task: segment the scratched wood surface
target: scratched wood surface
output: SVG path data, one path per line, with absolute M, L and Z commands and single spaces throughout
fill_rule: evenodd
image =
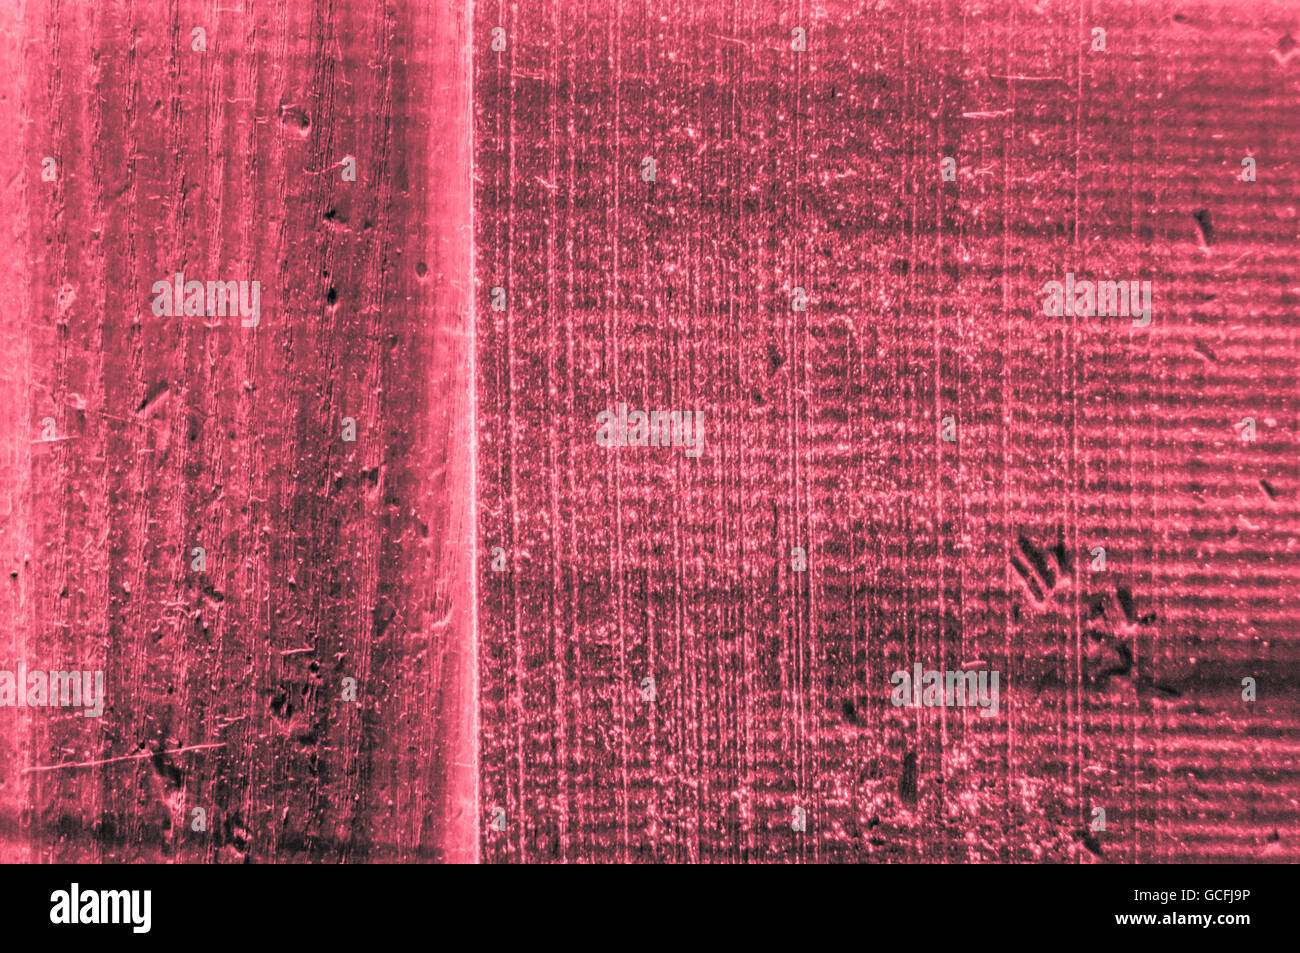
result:
M 477 4 L 472 31 L 461 5 L 240 3 L 223 8 L 111 3 L 0 8 L 0 123 L 5 157 L 0 416 L 0 668 L 104 669 L 110 697 L 101 720 L 57 710 L 0 708 L 0 860 L 1071 860 L 1300 860 L 1297 692 L 1297 216 L 1300 25 L 1286 4 L 1183 3 L 850 5 Z M 887 676 L 916 662 L 938 669 L 978 664 L 1003 674 L 1000 715 L 892 708 Z M 1154 281 L 1154 322 L 1043 317 L 1038 289 L 1067 272 Z M 262 323 L 152 315 L 151 284 L 179 270 L 198 280 L 261 280 Z M 594 416 L 618 404 L 705 412 L 705 450 L 598 448 Z M 477 283 L 477 349 L 470 350 L 470 277 Z M 1258 182 L 1239 180 L 1244 155 L 1258 160 Z M 955 445 L 937 439 L 945 415 L 958 425 Z M 471 541 L 477 434 L 478 544 Z M 807 28 L 807 51 L 790 50 L 792 27 Z M 938 176 L 943 155 L 957 159 L 956 182 Z
M 1300 56 L 1286 57 L 1300 26 L 1293 4 L 1197 3 L 685 4 L 475 5 L 476 262 L 478 281 L 481 758 L 484 860 L 915 861 L 1295 861 L 1300 858 L 1297 594 L 1298 228 Z M 942 670 L 976 663 L 1002 673 L 1001 714 L 893 708 L 888 675 L 918 662 Z M 1154 282 L 1154 320 L 1143 329 L 1122 318 L 1044 318 L 1039 288 L 1067 273 Z M 676 449 L 597 447 L 595 415 L 622 402 L 639 409 L 706 410 L 706 451 L 695 461 Z M 959 427 L 955 445 L 937 439 L 947 415 Z M 956 182 L 940 179 L 940 157 L 957 159 Z M 1240 181 L 1244 156 L 1258 160 L 1258 181 Z M 807 52 L 791 51 L 793 27 L 807 28 Z M 1241 678 L 1257 679 L 1258 700 L 1242 701 Z M 807 290 L 807 311 L 791 311 L 793 287 Z M 794 546 L 807 548 L 807 572 L 793 572 Z M 1093 27 L 1108 31 L 1105 52 L 1090 49 Z M 1256 441 L 1240 440 L 1244 417 L 1257 421 Z M 488 290 L 505 288 L 507 308 L 493 310 Z M 1092 570 L 1093 547 L 1107 549 L 1106 570 Z M 487 50 L 498 25 L 508 46 Z
M 460 3 L 56 3 L 39 0 L 0 9 L 3 49 L 4 215 L 0 531 L 0 667 L 105 670 L 109 708 L 100 720 L 57 709 L 0 708 L 0 859 L 12 861 L 472 860 L 475 856 L 470 386 L 469 27 Z M 195 280 L 260 280 L 261 324 L 245 329 L 236 317 L 154 317 L 151 284 L 178 271 Z M 43 157 L 57 159 L 57 179 L 42 181 Z M 356 157 L 356 182 L 342 181 L 344 157 Z M 357 420 L 356 442 L 343 442 L 343 417 Z M 191 570 L 193 546 L 206 549 L 206 570 Z M 357 702 L 344 701 L 344 678 L 356 678 Z M 194 50 L 195 27 L 205 29 L 206 51 Z

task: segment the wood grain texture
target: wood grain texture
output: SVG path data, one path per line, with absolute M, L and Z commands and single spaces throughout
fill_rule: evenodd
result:
M 475 91 L 481 543 L 509 553 L 508 572 L 479 560 L 483 813 L 502 812 L 503 829 L 483 828 L 483 858 L 494 861 L 1256 861 L 1300 859 L 1297 596 L 1298 226 L 1300 62 L 1272 55 L 1300 25 L 1284 3 L 574 4 L 476 6 Z M 1003 674 L 1001 716 L 891 706 L 889 674 L 913 665 L 952 670 L 975 660 Z M 1066 274 L 1153 281 L 1155 319 L 1147 329 L 1120 318 L 1044 318 L 1040 288 Z M 706 452 L 597 447 L 595 414 L 622 401 L 633 407 L 706 410 Z M 1015 567 L 1038 561 L 1050 577 L 1026 584 Z M 505 52 L 483 52 L 495 25 L 510 36 Z M 487 306 L 489 288 L 509 290 L 504 313 Z M 937 439 L 946 415 L 958 423 L 956 445 Z M 1235 425 L 1250 415 L 1259 438 L 1243 444 Z M 1258 159 L 1258 182 L 1239 180 L 1245 155 Z M 957 181 L 940 179 L 940 157 L 957 159 Z M 807 52 L 791 51 L 792 27 L 807 28 Z M 1258 701 L 1241 700 L 1243 676 L 1258 679 Z M 808 572 L 792 571 L 793 546 L 807 548 Z M 1107 570 L 1090 570 L 1092 547 L 1107 548 Z M 793 287 L 807 289 L 808 311 L 791 311 Z M 1107 30 L 1106 51 L 1090 50 L 1093 26 Z M 1090 830 L 1095 807 L 1107 810 L 1106 832 Z M 639 175 L 644 157 L 657 160 L 653 185 Z M 792 830 L 794 808 L 806 811 L 807 831 Z
M 5 180 L 3 374 L 0 665 L 105 670 L 109 707 L 102 720 L 48 708 L 0 710 L 0 859 L 31 861 L 473 860 L 476 854 L 470 346 L 469 9 L 460 3 L 65 3 L 40 1 L 3 5 Z M 260 280 L 262 322 L 253 329 L 225 317 L 155 317 L 151 285 L 179 270 L 195 280 Z M 42 157 L 57 158 L 57 181 L 41 181 Z M 356 182 L 342 181 L 343 157 L 357 158 Z M 206 548 L 206 571 L 191 570 L 193 546 Z M 342 441 L 343 417 L 357 420 L 357 441 Z M 357 679 L 357 703 L 342 701 L 346 677 Z M 57 439 L 41 440 L 43 418 L 56 420 Z M 206 52 L 192 49 L 193 28 L 206 30 Z M 193 829 L 194 808 L 206 811 L 206 831 Z
M 1277 2 L 695 4 L 332 2 L 34 2 L 0 8 L 0 130 L 5 150 L 0 355 L 0 668 L 103 669 L 110 697 L 100 720 L 62 709 L 0 708 L 0 861 L 1300 861 L 1298 333 L 1300 80 L 1296 12 Z M 989 667 L 1003 675 L 1000 714 L 891 706 L 889 674 L 918 662 L 929 668 Z M 1066 274 L 1153 281 L 1154 321 L 1043 316 L 1040 288 Z M 259 280 L 262 321 L 154 314 L 151 286 L 179 271 L 199 280 Z M 597 446 L 596 415 L 617 407 L 704 412 L 704 451 Z M 1258 181 L 1240 180 L 1242 156 L 1257 159 Z M 1258 680 L 1258 701 L 1241 700 L 1242 677 Z

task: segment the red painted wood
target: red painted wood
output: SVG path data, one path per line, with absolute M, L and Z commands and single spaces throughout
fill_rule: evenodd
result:
M 3 498 L 0 665 L 104 670 L 109 708 L 99 720 L 58 709 L 0 709 L 0 859 L 13 860 L 353 861 L 467 859 L 476 857 L 471 544 L 468 25 L 463 4 L 262 4 L 236 0 L 221 5 L 32 3 L 4 10 L 5 252 Z M 179 271 L 199 280 L 259 280 L 262 316 L 256 328 L 227 317 L 155 317 L 152 284 Z M 57 180 L 41 181 L 41 158 L 57 159 Z M 194 546 L 206 549 L 206 570 L 190 569 Z M 356 157 L 356 182 L 343 181 L 344 157 Z M 357 679 L 357 702 L 344 702 L 344 678 Z M 356 442 L 342 440 L 345 417 L 356 419 Z M 44 417 L 55 419 L 55 439 L 41 440 Z M 192 48 L 195 27 L 206 30 L 206 51 Z
M 706 4 L 670 3 L 476 6 L 477 265 L 480 288 L 508 288 L 506 312 L 479 301 L 482 544 L 511 552 L 508 574 L 480 562 L 483 812 L 503 811 L 504 830 L 483 829 L 484 859 L 600 861 L 1256 861 L 1300 859 L 1297 825 L 1297 449 L 1296 210 L 1300 61 L 1272 55 L 1300 26 L 1287 3 Z M 917 663 L 947 671 L 975 661 L 1002 674 L 1000 715 L 892 706 L 890 676 Z M 1044 317 L 1040 288 L 1067 273 L 1154 282 L 1154 320 Z M 679 449 L 598 447 L 595 414 L 617 407 L 706 410 L 707 449 L 694 461 Z M 1033 592 L 1013 564 L 1035 571 L 1021 537 L 1052 573 Z M 481 52 L 494 25 L 510 36 L 504 53 Z M 1256 420 L 1257 441 L 1242 444 L 1236 423 Z M 1246 155 L 1257 157 L 1257 182 L 1239 180 Z M 1093 546 L 1109 553 L 1105 572 L 1089 570 Z M 1241 678 L 1257 679 L 1258 700 L 1243 702 Z M 807 549 L 807 572 L 793 572 L 792 547 Z M 956 159 L 956 181 L 941 179 L 941 157 Z M 807 311 L 791 311 L 794 287 L 807 290 Z M 1092 52 L 1093 27 L 1107 30 L 1106 50 Z M 657 161 L 653 186 L 639 176 L 646 157 Z M 791 50 L 797 26 L 807 29 L 807 51 Z M 1095 808 L 1106 809 L 1106 831 L 1091 831 Z M 1052 565 L 1059 539 L 1069 573 Z M 938 439 L 948 415 L 958 440 Z
M 0 6 L 0 242 L 0 668 L 104 671 L 109 698 L 100 719 L 62 708 L 0 707 L 0 861 L 1296 861 L 1298 431 L 1296 212 L 1300 26 L 1288 4 L 755 4 L 278 4 L 48 3 Z M 1153 282 L 1153 322 L 1043 315 L 1042 287 L 1069 274 Z M 922 668 L 988 667 L 1002 676 L 999 713 L 893 706 L 890 676 Z M 154 283 L 179 271 L 198 281 L 259 281 L 261 317 L 154 314 Z M 598 415 L 620 406 L 705 414 L 702 449 L 598 444 Z

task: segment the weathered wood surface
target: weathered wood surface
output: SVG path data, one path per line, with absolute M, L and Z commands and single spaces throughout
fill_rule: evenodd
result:
M 479 305 L 481 545 L 510 551 L 510 573 L 480 567 L 483 810 L 503 810 L 504 831 L 483 830 L 485 860 L 1300 860 L 1297 594 L 1298 228 L 1300 55 L 1279 63 L 1300 24 L 1288 3 L 650 4 L 477 6 L 476 11 L 476 260 L 481 288 L 507 288 L 506 312 Z M 917 663 L 940 670 L 980 661 L 1003 676 L 1000 715 L 891 706 L 889 674 Z M 622 401 L 637 409 L 706 410 L 706 452 L 597 447 L 595 414 Z M 1154 281 L 1154 320 L 1044 317 L 1040 288 L 1066 274 Z M 480 53 L 495 25 L 510 37 L 503 53 Z M 807 572 L 792 572 L 793 546 L 807 548 Z M 1245 156 L 1257 158 L 1258 181 L 1240 181 Z M 1257 678 L 1258 701 L 1242 702 L 1244 676 Z M 1243 417 L 1257 421 L 1256 442 L 1239 440 Z M 940 179 L 942 156 L 956 158 L 956 181 Z M 791 311 L 793 287 L 807 290 L 807 312 Z M 1105 572 L 1090 570 L 1093 546 L 1108 552 Z M 807 29 L 807 52 L 791 50 L 794 27 Z M 1091 51 L 1092 28 L 1107 30 L 1106 51 Z M 657 161 L 653 185 L 639 176 L 645 157 Z M 1091 831 L 1095 808 L 1106 809 L 1106 832 Z M 958 441 L 937 439 L 951 414 Z
M 58 709 L 0 707 L 0 861 L 702 860 L 1296 861 L 1300 856 L 1298 337 L 1300 136 L 1300 22 L 1288 4 L 1166 3 L 476 4 L 362 3 L 34 3 L 0 6 L 0 139 L 3 145 L 0 374 L 0 668 L 103 669 L 109 698 L 102 719 Z M 1153 322 L 1042 315 L 1040 288 L 1066 274 L 1153 281 Z M 986 667 L 1003 676 L 999 714 L 892 706 L 891 672 Z M 705 412 L 704 449 L 598 447 L 596 416 L 618 406 Z M 180 270 L 195 280 L 259 280 L 262 318 L 154 315 L 151 287 Z
M 471 545 L 469 22 L 460 3 L 58 3 L 40 1 L 3 7 L 4 257 L 0 526 L 0 665 L 105 670 L 109 708 L 100 720 L 57 709 L 0 709 L 0 860 L 346 861 L 472 859 L 476 856 Z M 178 271 L 195 280 L 260 280 L 261 324 L 245 328 L 238 317 L 155 317 L 151 285 Z M 42 157 L 57 159 L 56 181 L 42 181 Z M 192 547 L 206 549 L 206 570 L 192 571 Z M 344 157 L 356 157 L 356 181 L 343 181 Z M 356 678 L 357 703 L 344 701 L 344 678 Z M 356 442 L 341 439 L 345 417 L 356 419 Z M 206 51 L 194 50 L 193 28 L 205 29 Z

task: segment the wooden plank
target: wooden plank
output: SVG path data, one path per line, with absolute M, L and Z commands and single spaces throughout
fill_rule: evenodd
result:
M 0 108 L 7 144 L 4 369 L 3 631 L 0 665 L 103 670 L 109 704 L 101 719 L 53 708 L 3 709 L 0 857 L 6 860 L 472 860 L 476 856 L 470 357 L 468 8 L 456 3 L 336 4 L 328 17 L 312 4 L 32 4 L 4 13 L 6 88 L 15 92 Z M 198 281 L 259 281 L 260 317 L 155 314 L 153 284 L 178 272 Z M 55 181 L 40 179 L 43 156 L 57 159 Z M 344 442 L 344 417 L 356 420 L 356 441 Z M 355 182 L 344 179 L 347 156 L 356 159 Z M 346 678 L 356 679 L 356 701 L 345 700 Z
M 484 859 L 496 861 L 1006 861 L 1297 860 L 1297 741 L 1297 369 L 1295 214 L 1298 72 L 1272 54 L 1295 19 L 1284 3 L 1110 4 L 652 4 L 479 6 L 476 38 L 504 26 L 508 49 L 476 56 L 476 260 L 480 285 L 508 290 L 506 311 L 479 302 L 482 543 L 509 553 L 508 571 L 480 575 L 483 813 L 501 811 L 504 830 L 483 829 Z M 1153 321 L 1044 316 L 1042 286 L 1067 274 L 1154 283 Z M 1003 693 L 999 714 L 893 706 L 891 675 L 923 668 L 998 670 Z M 705 452 L 597 445 L 597 414 L 623 403 L 642 410 L 704 410 Z M 1258 440 L 1243 444 L 1236 423 L 1254 417 Z M 1258 680 L 1258 701 L 1242 701 L 1242 677 Z M 1241 181 L 1245 155 L 1268 172 Z M 1107 548 L 1106 570 L 1092 571 L 1093 547 Z M 941 157 L 955 159 L 955 181 L 942 179 Z M 806 549 L 807 571 L 795 571 L 792 548 Z M 792 49 L 794 28 L 806 28 L 807 50 Z

